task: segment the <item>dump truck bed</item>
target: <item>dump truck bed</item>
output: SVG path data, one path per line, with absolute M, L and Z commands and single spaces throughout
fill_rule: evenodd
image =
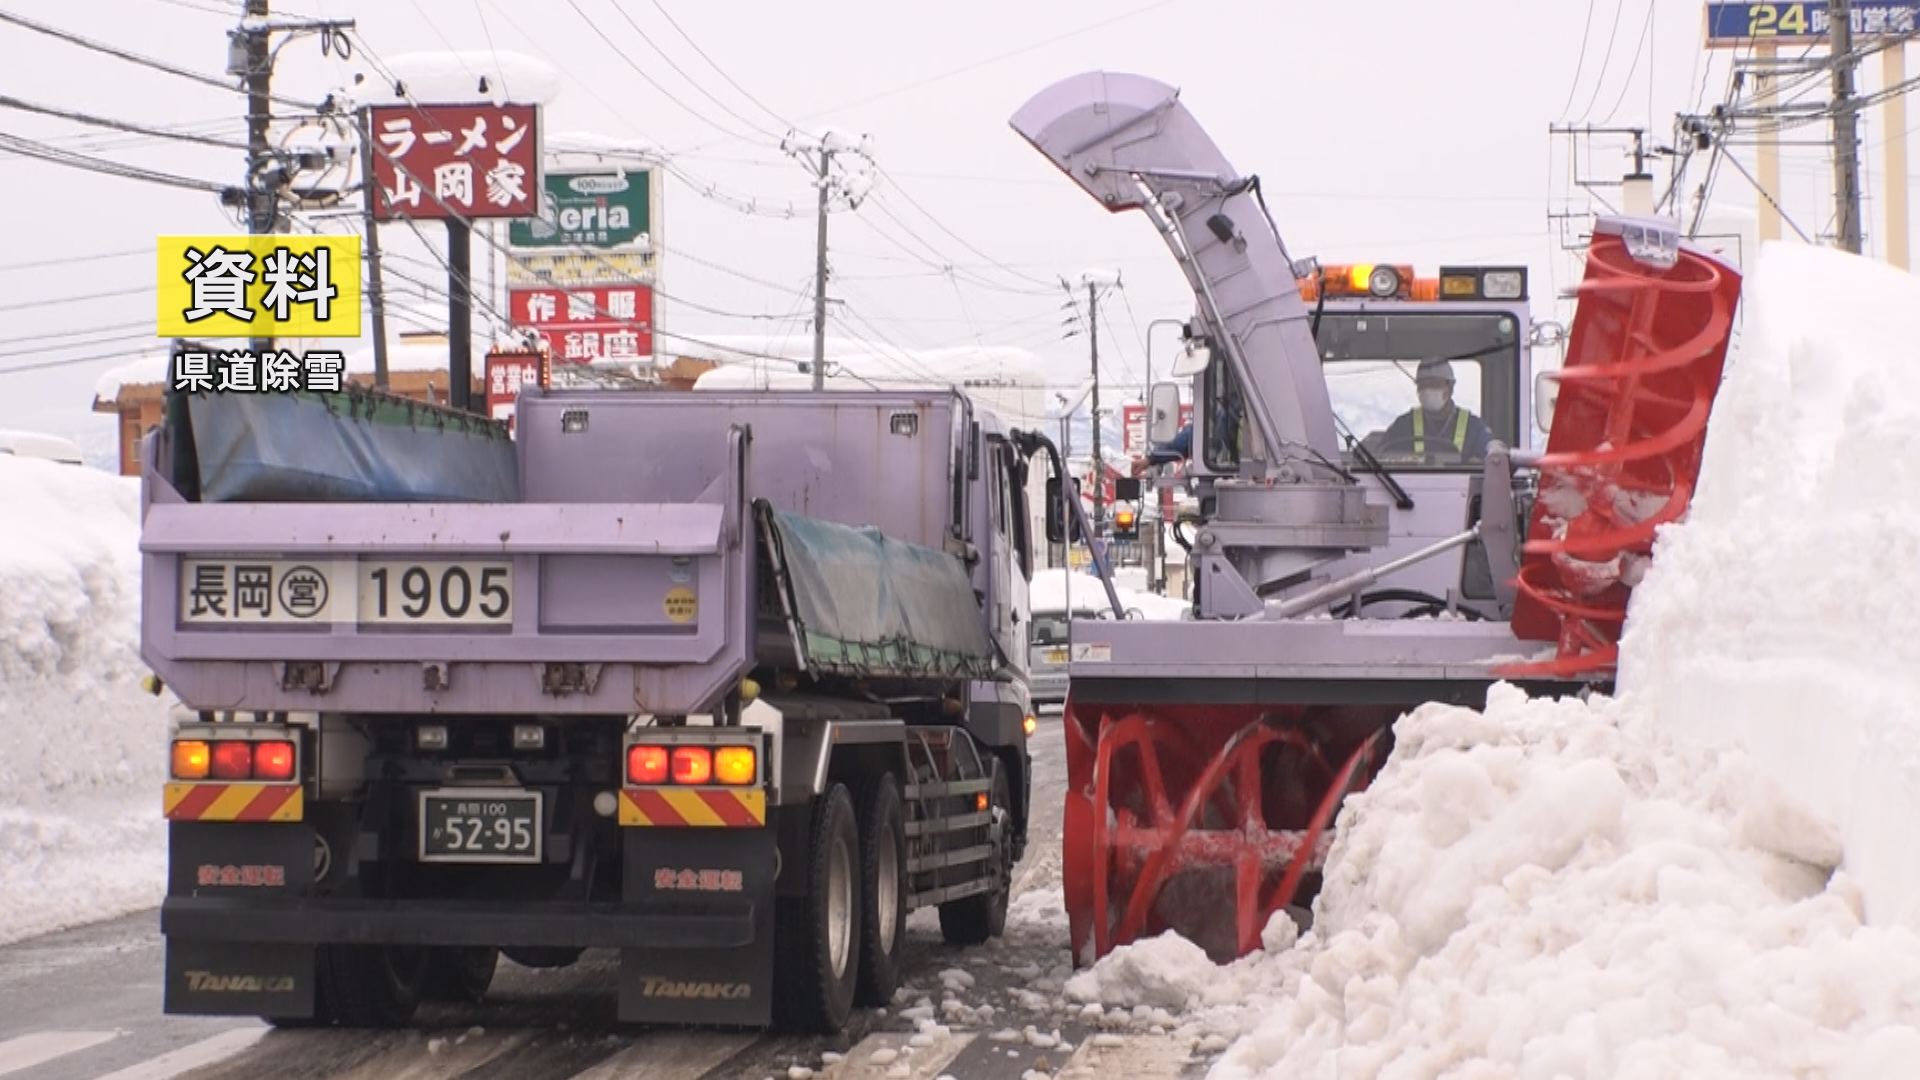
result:
M 992 654 L 967 568 L 943 549 L 957 507 L 948 495 L 964 406 L 948 394 L 711 395 L 582 392 L 527 396 L 519 406 L 518 501 L 190 501 L 171 480 L 175 446 L 160 438 L 150 454 L 143 510 L 143 653 L 186 703 L 202 709 L 431 713 L 703 713 L 766 653 L 852 672 L 960 678 L 987 674 Z M 430 417 L 405 419 L 398 435 L 349 416 L 353 445 L 378 449 L 384 437 L 415 447 L 429 434 Z M 296 460 L 273 444 L 273 427 L 250 425 L 256 460 Z M 254 490 L 286 490 L 256 468 L 249 475 Z M 220 414 L 218 399 L 199 400 L 194 415 Z M 338 490 L 303 476 L 300 490 Z

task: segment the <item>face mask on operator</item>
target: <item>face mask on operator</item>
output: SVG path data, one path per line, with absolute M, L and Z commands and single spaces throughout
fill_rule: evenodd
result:
M 1441 387 L 1421 387 L 1417 392 L 1422 409 L 1431 413 L 1436 413 L 1442 410 L 1447 404 L 1448 394 L 1446 389 Z

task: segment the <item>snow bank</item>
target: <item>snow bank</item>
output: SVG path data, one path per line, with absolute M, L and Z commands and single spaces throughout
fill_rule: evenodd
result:
M 139 658 L 138 482 L 71 465 L 0 455 L 0 506 L 7 508 L 0 529 L 0 943 L 121 913 L 157 902 L 164 878 L 165 832 L 159 806 L 165 750 L 165 704 L 138 686 L 146 671 Z
M 1920 279 L 1879 263 L 1820 248 L 1771 243 L 1745 287 L 1746 338 L 1718 397 L 1698 492 L 1687 524 L 1662 535 L 1649 578 L 1636 592 L 1623 647 L 1621 692 L 1639 699 L 1676 731 L 1750 751 L 1768 772 L 1843 830 L 1846 868 L 1864 889 L 1869 920 L 1920 929 L 1920 860 L 1910 830 L 1920 815 L 1920 536 L 1920 458 L 1912 447 L 1920 426 L 1920 394 L 1915 388 L 1913 343 L 1920 338 Z

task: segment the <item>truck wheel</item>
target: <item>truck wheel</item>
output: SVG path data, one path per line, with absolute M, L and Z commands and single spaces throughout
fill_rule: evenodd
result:
M 874 784 L 860 817 L 862 874 L 862 890 L 865 901 L 861 908 L 860 973 L 856 1001 L 863 1006 L 887 1005 L 897 987 L 905 934 L 906 904 L 906 849 L 902 804 L 897 780 L 887 772 Z
M 427 980 L 423 992 L 425 1000 L 478 1004 L 482 1001 L 495 975 L 499 951 L 490 947 L 448 947 L 430 949 Z
M 779 991 L 774 1004 L 782 1027 L 824 1033 L 840 1032 L 850 1015 L 860 968 L 860 927 L 861 895 L 859 839 L 852 799 L 845 784 L 835 783 L 816 801 L 806 862 L 804 895 L 779 901 L 775 944 Z
M 422 999 L 431 968 L 429 950 L 419 947 L 325 945 L 322 968 L 327 978 L 327 997 L 335 1021 L 341 1026 L 372 1028 L 405 1026 L 411 1019 Z
M 521 966 L 537 969 L 559 969 L 569 967 L 578 961 L 585 951 L 582 947 L 508 947 L 500 950 L 506 958 Z
M 1007 784 L 1003 768 L 996 765 L 991 790 L 991 807 L 1006 823 L 989 859 L 995 876 L 993 887 L 987 891 L 942 904 L 938 908 L 943 940 L 952 945 L 973 945 L 1001 935 L 1005 929 L 1013 867 L 1010 844 L 1012 827 Z

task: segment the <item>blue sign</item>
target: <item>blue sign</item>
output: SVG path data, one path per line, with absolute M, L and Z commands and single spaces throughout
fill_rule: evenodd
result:
M 1829 5 L 1823 0 L 1798 0 L 1794 2 L 1711 2 L 1706 5 L 1707 45 L 1724 47 L 1765 43 L 1808 43 L 1827 39 L 1829 31 Z M 1920 22 L 1920 0 L 1880 0 L 1852 5 L 1850 13 L 1851 33 L 1857 38 L 1889 34 L 1913 33 Z

